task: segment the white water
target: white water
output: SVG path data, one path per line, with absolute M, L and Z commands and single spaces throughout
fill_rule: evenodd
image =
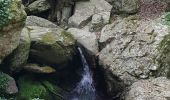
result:
M 94 87 L 93 80 L 90 69 L 89 68 L 88 64 L 85 58 L 81 49 L 81 48 L 78 47 L 79 53 L 80 51 L 81 59 L 83 67 L 82 79 L 81 80 L 77 85 L 75 89 L 73 90 L 72 95 L 70 99 L 71 100 L 95 100 L 96 98 L 96 93 L 95 93 L 96 91 Z

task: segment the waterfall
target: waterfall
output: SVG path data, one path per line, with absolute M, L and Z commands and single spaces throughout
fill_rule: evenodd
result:
M 70 99 L 69 97 L 69 100 L 95 100 L 96 98 L 96 93 L 95 93 L 96 91 L 94 87 L 92 75 L 88 64 L 85 58 L 81 49 L 81 48 L 78 47 L 79 53 L 80 51 L 81 60 L 83 67 L 82 79 L 81 80 L 77 85 L 75 89 L 72 91 L 72 95 Z

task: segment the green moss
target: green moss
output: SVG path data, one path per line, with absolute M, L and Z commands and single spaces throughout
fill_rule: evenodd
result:
M 47 81 L 45 81 L 41 83 L 49 90 L 49 91 L 53 96 L 55 99 L 55 100 L 59 100 L 63 99 L 62 94 L 63 93 L 62 89 L 55 85 L 54 85 Z
M 169 78 L 170 74 L 170 69 L 169 71 L 170 67 L 170 34 L 169 34 L 167 35 L 166 35 L 159 45 L 158 49 L 160 53 L 160 55 L 158 59 L 157 60 L 160 66 L 158 71 L 157 74 L 159 76 L 168 76 Z
M 64 42 L 67 43 L 74 44 L 75 43 L 75 39 L 74 38 L 71 34 L 71 33 L 64 31 L 61 32 L 61 37 L 63 37 Z
M 5 26 L 9 25 L 10 24 L 15 24 L 13 23 L 17 24 L 16 23 L 21 26 L 25 25 L 24 24 L 23 22 L 24 22 L 26 18 L 26 14 L 22 5 L 22 2 L 19 0 L 0 0 L 0 29 L 1 29 Z
M 5 74 L 1 72 L 0 71 L 0 96 L 3 96 L 1 94 L 4 94 L 4 91 L 7 85 L 9 80 L 8 81 L 8 76 Z
M 43 42 L 48 44 L 52 44 L 56 42 L 55 37 L 52 33 L 48 32 L 50 33 L 47 33 L 42 36 L 42 40 Z
M 17 100 L 31 100 L 35 98 L 43 99 L 47 100 L 51 100 L 49 98 L 49 94 L 45 87 L 40 83 L 42 82 L 37 81 L 34 79 L 33 79 L 29 76 L 23 76 L 25 77 L 21 77 L 18 82 L 19 88 L 19 93 L 17 97 Z
M 162 21 L 164 25 L 166 25 L 170 26 L 170 12 L 165 12 L 167 13 L 164 13 L 163 17 L 163 21 Z
M 0 0 L 0 28 L 1 28 L 6 25 L 7 25 L 10 20 L 10 14 L 9 7 L 11 6 L 9 6 L 12 1 L 13 0 Z
M 16 98 L 16 100 L 63 100 L 62 96 L 61 95 L 62 89 L 61 89 L 57 86 L 53 84 L 48 81 L 42 80 L 44 79 L 38 79 L 41 77 L 37 78 L 36 76 L 26 75 L 24 76 L 23 76 L 18 80 L 19 92 Z

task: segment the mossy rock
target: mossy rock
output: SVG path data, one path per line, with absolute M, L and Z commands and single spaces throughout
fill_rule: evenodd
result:
M 1 72 L 0 73 L 0 96 L 4 96 L 6 87 L 7 87 L 9 79 L 8 81 L 8 79 L 9 77 L 5 74 Z
M 164 16 L 163 23 L 170 26 L 170 12 L 166 12 L 165 14 L 164 12 Z
M 167 35 L 166 35 L 159 45 L 159 48 L 158 49 L 160 53 L 160 55 L 158 59 L 158 64 L 159 62 L 160 67 L 158 71 L 157 75 L 161 76 L 165 76 L 170 77 L 170 34 L 169 34 Z
M 30 31 L 31 42 L 32 42 L 30 54 L 30 59 L 41 64 L 50 65 L 58 66 L 59 69 L 68 64 L 68 62 L 72 60 L 74 55 L 76 54 L 76 46 L 75 44 L 76 42 L 72 35 L 69 33 L 60 28 L 47 28 L 34 26 L 30 26 L 32 27 L 29 27 Z
M 0 97 L 4 97 L 8 98 L 12 96 L 12 95 L 17 93 L 18 92 L 18 88 L 17 87 L 14 79 L 10 76 L 9 75 L 2 72 L 0 72 Z
M 22 4 L 21 0 L 0 0 L 0 63 L 1 63 L 3 59 L 7 56 L 15 49 L 16 49 L 19 43 L 19 42 L 21 31 L 24 26 L 26 17 L 26 12 L 25 14 L 24 8 Z
M 17 72 L 21 70 L 22 68 L 23 70 L 23 66 L 27 61 L 29 55 L 31 40 L 30 42 L 30 37 L 28 31 L 27 27 L 26 29 L 25 27 L 22 31 L 20 38 L 20 42 L 17 48 L 8 56 L 4 59 L 4 61 L 6 69 L 9 69 L 10 72 Z
M 23 8 L 20 0 L 0 0 L 0 28 L 1 28 L 10 24 L 14 23 L 18 21 L 23 22 L 21 21 L 25 21 L 26 17 L 26 15 L 23 9 L 17 9 L 19 8 Z

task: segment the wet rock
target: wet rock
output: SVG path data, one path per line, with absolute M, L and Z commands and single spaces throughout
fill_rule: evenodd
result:
M 0 94 L 1 92 L 0 96 L 2 96 L 6 94 L 10 95 L 13 94 L 17 93 L 18 92 L 18 88 L 17 87 L 14 79 L 8 75 L 4 73 L 0 72 Z
M 18 46 L 19 42 L 19 40 L 22 28 L 23 28 L 26 16 L 26 14 L 24 10 L 20 0 L 6 0 L 4 1 L 5 0 L 1 1 L 0 2 L 2 4 L 2 8 L 0 8 L 0 9 L 4 11 L 1 12 L 3 12 L 0 16 L 0 21 L 1 19 L 0 24 L 0 64 L 2 60 L 14 50 Z
M 139 79 L 144 79 L 149 78 L 153 76 L 166 76 L 168 75 L 169 67 L 169 59 L 168 55 L 169 53 L 169 47 L 168 36 L 167 36 L 169 33 L 167 25 L 162 24 L 162 18 L 148 21 L 140 20 L 136 17 L 132 16 L 129 17 L 121 20 L 118 20 L 111 24 L 104 27 L 101 33 L 100 41 L 99 39 L 100 44 L 105 44 L 102 49 L 99 55 L 99 60 L 101 67 L 102 65 L 104 69 L 110 70 L 115 76 L 117 76 L 127 84 L 129 85 Z M 166 49 L 162 47 L 166 46 Z M 166 53 L 162 53 L 165 52 L 166 50 Z M 166 43 L 164 44 L 161 43 Z
M 165 77 L 159 77 L 159 78 L 147 80 L 141 80 L 134 83 L 132 85 L 130 88 L 130 89 L 127 94 L 125 100 L 168 100 L 169 97 L 170 99 L 170 80 Z
M 26 28 L 24 28 L 21 33 L 20 40 L 20 42 L 17 48 L 4 60 L 5 66 L 6 67 L 8 67 L 9 71 L 12 72 L 20 71 L 22 69 L 22 65 L 24 65 L 27 61 L 29 55 L 31 40 L 30 41 L 29 30 Z
M 43 18 L 35 16 L 27 16 L 26 22 L 26 26 L 37 26 L 49 28 L 54 28 L 59 27 L 57 25 Z
M 56 72 L 57 71 L 53 68 L 49 66 L 41 66 L 41 67 L 36 64 L 28 64 L 24 66 L 24 69 L 31 72 L 36 73 L 42 73 L 47 74 Z
M 83 48 L 83 51 L 89 64 L 92 68 L 95 68 L 96 66 L 96 58 L 97 58 L 96 56 L 98 52 L 98 45 L 97 38 L 95 34 L 96 33 L 92 33 L 85 30 L 83 30 L 76 28 L 71 28 L 67 30 L 69 31 L 68 32 L 73 35 L 73 36 L 77 41 L 78 45 Z
M 104 71 L 103 69 L 104 79 L 103 80 L 105 81 L 101 81 L 105 84 L 105 89 L 106 93 L 108 96 L 109 97 L 113 98 L 111 99 L 116 99 L 122 96 L 123 95 L 123 91 L 124 91 L 126 86 L 122 80 L 111 72 L 111 70 L 109 70 L 105 69 Z
M 32 42 L 30 54 L 30 59 L 34 59 L 33 60 L 38 62 L 42 64 L 51 65 L 55 65 L 59 66 L 56 68 L 60 68 L 64 67 L 65 64 L 66 66 L 68 62 L 71 61 L 75 53 L 76 53 L 75 48 L 75 41 L 72 35 L 63 30 L 64 29 L 58 28 L 47 28 L 35 26 L 31 26 L 27 27 L 30 29 L 30 37 Z M 61 66 L 63 66 L 62 67 L 58 67 Z
M 105 12 L 110 13 L 110 12 L 112 8 L 112 6 L 104 0 L 89 0 L 91 1 L 86 1 L 78 2 L 76 3 L 75 10 L 73 16 L 69 18 L 69 22 L 68 22 L 70 26 L 78 27 L 82 27 L 86 25 L 91 19 L 91 17 L 95 14 Z

